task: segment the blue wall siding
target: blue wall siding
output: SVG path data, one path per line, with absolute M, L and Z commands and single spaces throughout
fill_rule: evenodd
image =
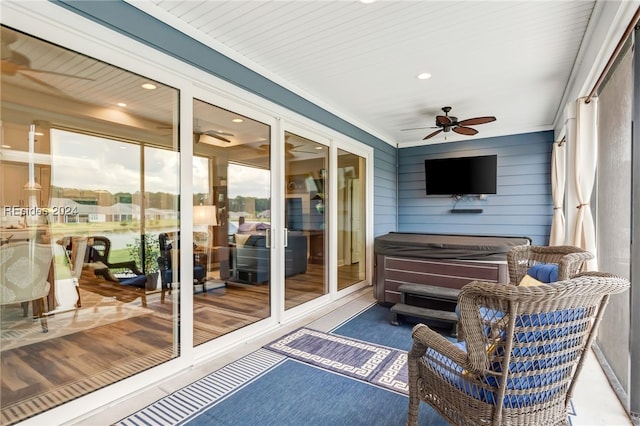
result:
M 288 109 L 304 116 L 374 148 L 374 235 L 379 235 L 394 231 L 396 226 L 396 148 L 259 74 L 221 54 L 213 49 L 147 14 L 123 1 L 74 1 L 50 0 L 54 3 L 185 62 Z
M 384 235 L 397 229 L 396 215 L 397 211 L 397 149 L 387 144 L 386 147 L 381 147 L 375 150 L 374 161 L 374 236 Z
M 400 149 L 398 156 L 399 171 L 398 176 L 399 199 L 398 204 L 398 232 L 408 232 L 526 236 L 532 238 L 533 244 L 547 245 L 553 212 L 550 176 L 550 161 L 553 138 L 553 131 L 541 132 L 466 141 Z M 466 196 L 457 202 L 449 196 L 426 196 L 425 187 L 424 160 L 430 158 L 455 157 L 497 154 L 497 194 L 488 196 L 486 200 L 479 200 L 477 196 Z M 484 209 L 482 214 L 453 214 L 449 212 L 454 206 L 459 209 L 474 208 Z

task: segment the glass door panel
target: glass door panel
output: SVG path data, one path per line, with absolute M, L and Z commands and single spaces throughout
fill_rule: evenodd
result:
M 338 216 L 337 226 L 338 236 L 338 291 L 365 280 L 366 275 L 365 234 L 365 158 L 338 148 L 337 169 L 337 192 L 336 197 Z
M 287 229 L 285 245 L 285 309 L 289 309 L 328 293 L 327 278 L 327 252 L 326 248 L 327 236 L 327 219 L 325 214 L 328 188 L 327 182 L 328 147 L 289 132 L 285 132 L 285 225 Z
M 193 170 L 194 288 L 194 345 L 198 345 L 270 316 L 270 247 L 271 217 L 270 126 L 250 118 L 199 100 L 194 100 Z
M 46 290 L 21 305 L 20 300 L 2 298 L 0 325 L 0 407 L 5 424 L 13 424 L 178 357 L 178 300 L 154 281 L 158 249 L 153 236 L 165 229 L 178 228 L 179 148 L 177 135 L 165 128 L 178 128 L 178 89 L 2 26 L 2 41 L 8 41 L 16 57 L 27 57 L 34 69 L 47 69 L 33 78 L 18 73 L 2 75 L 0 98 L 0 203 L 5 206 L 0 214 L 0 259 L 18 247 L 49 248 L 46 257 L 22 256 L 19 270 L 45 269 Z M 0 292 L 6 295 L 13 276 L 6 263 L 0 269 Z M 69 73 L 69 64 L 73 64 L 77 74 Z

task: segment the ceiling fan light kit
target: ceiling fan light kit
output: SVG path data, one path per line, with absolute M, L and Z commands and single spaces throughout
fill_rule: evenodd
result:
M 203 133 L 199 135 L 198 139 L 198 143 L 203 143 L 211 145 L 218 146 L 220 145 L 220 141 L 228 143 L 232 142 L 230 140 L 215 136 L 209 135 L 205 133 Z

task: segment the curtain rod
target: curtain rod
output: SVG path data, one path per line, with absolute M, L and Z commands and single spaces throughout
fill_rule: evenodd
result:
M 636 26 L 637 23 L 640 18 L 640 7 L 639 7 L 633 17 L 630 23 L 626 29 L 608 61 L 605 66 L 594 86 L 586 98 L 584 103 L 589 103 L 603 81 L 621 50 L 626 40 L 630 35 Z

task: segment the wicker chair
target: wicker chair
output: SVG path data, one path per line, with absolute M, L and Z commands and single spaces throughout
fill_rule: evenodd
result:
M 539 246 L 523 245 L 514 247 L 507 253 L 507 259 L 510 283 L 517 285 L 527 273 L 529 268 L 538 263 L 551 263 L 558 264 L 558 281 L 566 280 L 580 272 L 585 261 L 593 259 L 593 254 L 580 248 L 572 246 Z
M 408 355 L 409 387 L 409 404 L 408 425 L 417 425 L 420 400 L 427 402 L 448 421 L 455 425 L 569 425 L 567 408 L 586 353 L 593 341 L 605 307 L 611 294 L 623 292 L 630 286 L 627 280 L 610 274 L 591 272 L 555 284 L 532 287 L 501 285 L 476 281 L 464 286 L 459 297 L 461 320 L 467 334 L 464 342 L 453 343 L 423 324 L 416 325 L 413 330 L 413 345 Z

